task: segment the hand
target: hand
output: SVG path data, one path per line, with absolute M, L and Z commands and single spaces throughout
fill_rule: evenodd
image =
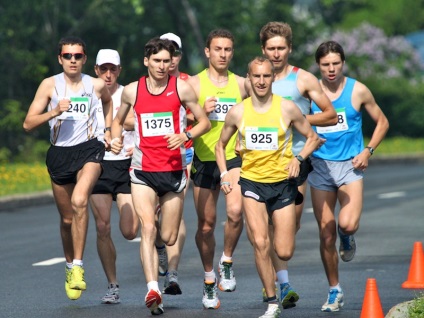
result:
M 167 139 L 168 147 L 170 150 L 174 150 L 178 149 L 181 145 L 183 145 L 187 138 L 187 137 L 184 132 L 180 134 L 173 134 L 165 135 L 164 138 Z
M 352 159 L 352 163 L 354 168 L 356 169 L 364 172 L 368 166 L 368 160 L 370 156 L 370 154 L 368 150 L 366 149 L 360 153 Z
M 212 112 L 213 112 L 216 106 L 217 99 L 216 98 L 212 96 L 212 97 L 207 98 L 204 104 L 204 109 L 207 115 L 208 115 Z
M 114 154 L 119 154 L 123 148 L 123 140 L 124 136 L 121 135 L 121 137 L 113 138 L 110 144 L 111 150 Z
M 54 109 L 58 111 L 58 114 L 55 116 L 59 116 L 64 112 L 68 111 L 71 100 L 67 99 L 64 98 L 60 100 L 56 108 Z
M 295 178 L 299 176 L 301 164 L 299 160 L 298 159 L 294 157 L 289 163 L 286 168 L 289 172 L 288 178 L 291 179 L 291 178 Z
M 220 183 L 220 187 L 223 192 L 225 195 L 229 194 L 232 190 L 232 188 L 228 174 L 225 174 L 221 179 Z

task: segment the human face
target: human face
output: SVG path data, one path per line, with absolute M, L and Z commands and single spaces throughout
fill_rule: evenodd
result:
M 179 49 L 176 49 L 176 50 L 173 56 L 172 55 L 171 64 L 169 70 L 169 71 L 171 74 L 176 71 L 178 71 L 179 65 L 180 62 L 182 57 L 181 52 Z
M 321 76 L 324 81 L 331 82 L 336 82 L 339 80 L 343 79 L 343 67 L 344 63 L 341 58 L 340 54 L 330 52 L 329 54 L 321 58 L 318 64 L 320 70 Z
M 119 65 L 115 65 L 110 63 L 106 63 L 101 65 L 96 65 L 95 70 L 96 75 L 100 78 L 104 80 L 108 88 L 109 89 L 113 88 L 115 85 L 119 76 L 121 71 L 121 67 Z
M 69 44 L 62 46 L 62 50 L 60 56 L 59 54 L 58 59 L 59 63 L 63 66 L 64 73 L 70 75 L 77 75 L 81 74 L 82 70 L 82 66 L 86 63 L 87 58 L 83 51 L 83 47 L 81 45 L 77 44 L 73 45 Z M 72 56 L 70 60 L 65 59 L 61 54 L 68 53 L 72 54 Z M 85 56 L 82 58 L 77 60 L 74 55 L 75 54 L 82 54 Z
M 274 76 L 271 65 L 269 61 L 265 61 L 261 62 L 256 60 L 251 63 L 249 74 L 249 78 L 253 93 L 258 98 L 265 97 L 263 96 L 268 96 L 272 93 L 271 89 L 273 80 L 274 80 Z
M 276 36 L 267 40 L 265 45 L 262 49 L 262 53 L 269 59 L 273 62 L 275 69 L 277 73 L 282 70 L 283 70 L 286 65 L 288 65 L 288 58 L 291 51 L 291 46 L 288 45 L 286 39 L 281 36 Z
M 170 54 L 167 50 L 161 50 L 156 54 L 152 54 L 149 58 L 145 57 L 144 60 L 144 64 L 148 69 L 149 76 L 150 76 L 154 79 L 159 81 L 167 77 L 171 63 L 172 58 Z
M 219 72 L 228 70 L 229 65 L 233 56 L 234 51 L 233 48 L 233 43 L 230 39 L 226 38 L 213 38 L 210 44 L 210 48 L 205 48 L 205 55 L 209 60 L 209 64 L 210 68 L 213 68 Z

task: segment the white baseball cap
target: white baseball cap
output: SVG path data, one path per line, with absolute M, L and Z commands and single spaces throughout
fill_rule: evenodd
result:
M 108 49 L 100 49 L 97 55 L 96 61 L 96 65 L 102 65 L 108 63 L 116 65 L 120 65 L 120 58 L 119 54 L 116 50 Z
M 178 45 L 178 49 L 182 49 L 182 43 L 180 37 L 173 33 L 167 33 L 160 36 L 160 39 L 167 39 L 174 42 Z

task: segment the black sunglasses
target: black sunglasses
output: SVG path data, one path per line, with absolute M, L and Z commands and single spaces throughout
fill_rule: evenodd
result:
M 61 54 L 62 58 L 63 58 L 67 60 L 71 60 L 73 56 L 76 59 L 74 60 L 79 60 L 83 58 L 86 55 L 82 53 L 74 53 L 76 54 L 68 53 L 63 53 Z
M 180 50 L 175 50 L 173 54 L 173 57 L 177 57 L 181 55 L 182 53 L 182 51 Z

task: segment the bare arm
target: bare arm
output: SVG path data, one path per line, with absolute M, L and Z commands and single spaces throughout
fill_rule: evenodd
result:
M 195 92 L 190 84 L 183 80 L 177 78 L 177 89 L 182 103 L 184 107 L 189 108 L 197 122 L 197 123 L 190 131 L 192 138 L 196 138 L 209 131 L 211 127 L 210 122 L 203 109 L 197 102 L 198 99 Z M 169 149 L 174 150 L 181 146 L 184 142 L 189 141 L 184 131 L 183 133 L 167 135 L 166 138 L 168 139 Z
M 251 95 L 249 93 L 249 92 L 250 91 L 245 88 L 250 84 L 248 82 L 247 84 L 247 79 L 243 77 L 236 75 L 237 83 L 238 81 L 239 88 L 241 95 L 242 99 L 244 99 Z
M 318 136 L 312 128 L 308 121 L 302 114 L 298 107 L 291 101 L 283 99 L 281 106 L 283 115 L 286 120 L 290 119 L 292 125 L 297 131 L 303 135 L 306 139 L 304 146 L 298 155 L 305 159 L 311 155 L 313 151 L 317 149 L 321 142 Z M 300 162 L 297 158 L 293 158 L 288 165 L 286 169 L 290 170 L 289 171 L 289 178 L 294 178 L 298 176 L 300 171 Z
M 368 146 L 376 149 L 381 142 L 385 136 L 389 128 L 389 123 L 386 116 L 376 102 L 370 90 L 363 84 L 359 82 L 356 82 L 354 88 L 352 96 L 352 102 L 354 106 L 359 105 L 363 106 L 372 119 L 376 124 L 374 131 L 370 140 Z M 366 170 L 368 164 L 368 159 L 370 158 L 371 154 L 369 150 L 365 148 L 360 154 L 353 159 L 353 164 L 356 169 Z
M 105 127 L 111 127 L 112 122 L 113 118 L 113 103 L 111 95 L 103 79 L 97 78 L 93 78 L 93 82 L 97 93 L 102 103 L 103 111 L 105 119 Z M 111 139 L 111 135 L 110 131 L 106 131 L 104 136 L 105 144 L 106 148 L 109 149 Z
M 30 106 L 23 124 L 23 127 L 26 132 L 28 132 L 40 126 L 55 117 L 58 116 L 68 109 L 70 101 L 64 99 L 60 101 L 57 107 L 47 112 L 44 112 L 51 99 L 51 95 L 53 91 L 54 87 L 54 79 L 55 78 L 51 77 L 43 80 L 38 88 L 34 98 Z
M 243 109 L 243 101 L 241 103 L 234 105 L 227 114 L 225 120 L 224 126 L 221 132 L 220 137 L 215 147 L 215 151 L 216 161 L 221 174 L 225 174 L 221 178 L 221 188 L 227 195 L 232 189 L 229 179 L 227 180 L 225 175 L 227 170 L 226 161 L 226 147 L 229 141 L 236 131 L 237 131 Z
M 310 124 L 316 126 L 329 126 L 337 124 L 337 114 L 329 99 L 322 89 L 317 78 L 312 74 L 303 70 L 300 70 L 298 81 L 299 85 L 299 90 L 305 92 L 307 96 L 310 100 L 314 101 L 320 109 L 322 113 L 308 114 L 307 113 L 306 117 Z
M 137 82 L 133 82 L 124 87 L 121 98 L 121 105 L 112 123 L 111 136 L 112 136 L 111 145 L 111 149 L 116 155 L 120 152 L 123 147 L 123 140 L 122 131 L 124 122 L 130 109 L 134 105 L 137 89 Z

